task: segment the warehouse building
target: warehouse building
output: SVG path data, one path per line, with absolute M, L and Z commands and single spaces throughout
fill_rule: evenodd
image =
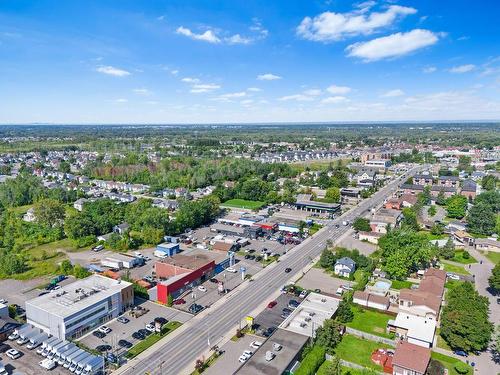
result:
M 115 318 L 120 314 L 133 305 L 134 297 L 133 287 L 131 283 L 119 280 L 115 280 L 99 275 L 94 275 L 67 285 L 58 290 L 42 296 L 26 301 L 26 313 L 27 323 L 39 328 L 55 337 L 62 339 L 72 339 L 77 338 L 105 322 Z

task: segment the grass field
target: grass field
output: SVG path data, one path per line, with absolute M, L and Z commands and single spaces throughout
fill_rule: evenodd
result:
M 163 338 L 182 325 L 182 323 L 175 321 L 170 321 L 162 328 L 163 332 L 162 334 L 152 334 L 142 341 L 132 347 L 126 354 L 126 358 L 133 358 L 135 357 L 150 347 Z
M 352 310 L 354 314 L 354 318 L 353 321 L 346 324 L 349 327 L 365 332 L 377 335 L 382 337 L 391 338 L 391 334 L 386 333 L 386 328 L 389 320 L 394 318 L 389 315 L 374 311 L 369 310 L 365 310 L 358 306 L 354 306 Z
M 395 290 L 406 289 L 410 289 L 412 285 L 415 285 L 412 282 L 404 280 L 405 281 L 397 280 L 392 280 L 391 289 L 397 289 Z
M 256 210 L 257 210 L 264 206 L 266 202 L 237 199 L 232 199 L 223 203 L 222 206 L 247 209 Z
M 469 275 L 469 273 L 463 266 L 459 266 L 454 264 L 447 263 L 446 261 L 442 261 L 442 263 L 446 272 L 449 272 L 457 274 L 465 275 Z
M 432 352 L 431 353 L 431 358 L 437 360 L 443 364 L 448 370 L 448 375 L 461 375 L 454 369 L 454 365 L 458 362 L 460 362 L 460 360 L 455 358 L 444 355 L 440 353 Z M 473 369 L 469 365 L 469 372 L 466 374 L 473 374 Z
M 381 371 L 382 367 L 376 364 L 371 361 L 371 353 L 377 349 L 382 348 L 389 348 L 390 346 L 380 343 L 359 338 L 352 335 L 344 335 L 340 344 L 336 347 L 335 352 L 337 356 L 344 360 L 355 363 L 368 368 Z
M 487 252 L 485 255 L 489 260 L 495 264 L 500 263 L 500 253 L 489 251 L 491 252 Z
M 366 371 L 361 370 L 342 366 L 342 375 L 348 375 L 346 374 L 355 375 L 365 375 Z M 320 367 L 316 373 L 316 375 L 326 375 L 327 373 L 327 369 L 331 361 L 326 360 Z
M 464 264 L 468 264 L 477 263 L 477 260 L 473 257 L 470 254 L 468 258 L 464 258 L 464 251 L 462 250 L 458 250 L 460 251 L 456 251 L 454 257 L 451 259 L 452 261 Z

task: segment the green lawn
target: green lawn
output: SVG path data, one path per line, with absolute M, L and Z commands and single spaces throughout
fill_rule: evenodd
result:
M 22 215 L 26 213 L 28 210 L 34 206 L 33 204 L 29 204 L 29 205 L 20 206 L 16 207 L 13 207 L 9 208 L 11 211 L 18 215 Z
M 461 375 L 454 369 L 454 365 L 458 362 L 460 362 L 460 360 L 452 357 L 441 354 L 442 353 L 431 352 L 431 358 L 437 360 L 443 364 L 448 370 L 448 375 Z M 473 369 L 469 365 L 469 370 L 468 374 L 473 374 Z
M 500 263 L 500 253 L 496 252 L 490 252 L 492 251 L 488 252 L 485 255 L 491 262 L 495 264 Z
M 458 250 L 460 251 L 456 251 L 454 257 L 451 259 L 452 261 L 464 264 L 468 264 L 477 263 L 477 260 L 469 254 L 469 256 L 468 258 L 464 258 L 464 251 L 462 250 Z
M 381 371 L 382 367 L 372 362 L 371 357 L 372 352 L 380 348 L 390 348 L 390 346 L 380 343 L 359 338 L 349 334 L 343 336 L 341 343 L 336 347 L 335 352 L 341 359 L 372 369 Z
M 257 210 L 264 206 L 266 202 L 237 199 L 232 199 L 223 203 L 222 206 L 238 208 L 242 208 L 246 209 Z
M 347 323 L 346 325 L 354 329 L 373 334 L 379 336 L 388 338 L 392 338 L 392 334 L 386 333 L 387 322 L 391 319 L 394 319 L 394 317 L 383 313 L 370 310 L 365 310 L 358 306 L 353 306 L 352 310 L 354 314 L 354 318 L 352 322 Z
M 416 285 L 415 284 L 409 281 L 403 280 L 405 281 L 397 280 L 392 280 L 391 289 L 401 290 L 399 289 L 410 289 L 412 285 Z
M 349 375 L 347 374 L 354 375 L 365 375 L 366 371 L 356 369 L 342 366 L 342 375 Z M 320 367 L 316 373 L 316 375 L 326 375 L 326 372 L 328 367 L 331 362 L 331 361 L 326 360 Z
M 449 279 L 445 284 L 445 288 L 450 289 L 451 289 L 457 286 L 458 285 L 462 284 L 465 281 L 453 280 Z
M 451 349 L 449 346 L 441 336 L 440 333 L 440 328 L 437 328 L 436 332 L 437 340 L 437 347 L 447 350 L 451 351 Z
M 156 333 L 149 336 L 144 340 L 140 341 L 139 343 L 135 345 L 126 353 L 126 357 L 130 359 L 135 357 L 150 347 L 163 338 L 182 325 L 182 323 L 175 321 L 169 321 L 162 329 L 162 333 L 160 334 Z
M 469 275 L 469 273 L 464 267 L 448 263 L 446 261 L 442 261 L 443 267 L 444 265 L 444 270 L 447 272 L 464 275 Z

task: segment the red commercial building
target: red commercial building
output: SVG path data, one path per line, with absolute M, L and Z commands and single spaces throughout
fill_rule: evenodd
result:
M 216 265 L 214 260 L 202 255 L 192 256 L 178 254 L 173 256 L 155 264 L 155 271 L 158 278 L 165 279 L 157 284 L 157 301 L 163 303 L 168 303 L 168 296 L 170 295 L 175 299 L 187 291 L 192 289 L 196 286 L 210 278 L 214 275 Z

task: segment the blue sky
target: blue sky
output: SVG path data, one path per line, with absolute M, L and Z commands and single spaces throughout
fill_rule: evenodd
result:
M 344 0 L 218 1 L 126 1 L 92 1 L 0 0 L 0 123 L 197 123 L 311 121 L 457 120 L 500 119 L 500 1 L 481 2 L 460 0 L 390 1 L 349 2 Z

